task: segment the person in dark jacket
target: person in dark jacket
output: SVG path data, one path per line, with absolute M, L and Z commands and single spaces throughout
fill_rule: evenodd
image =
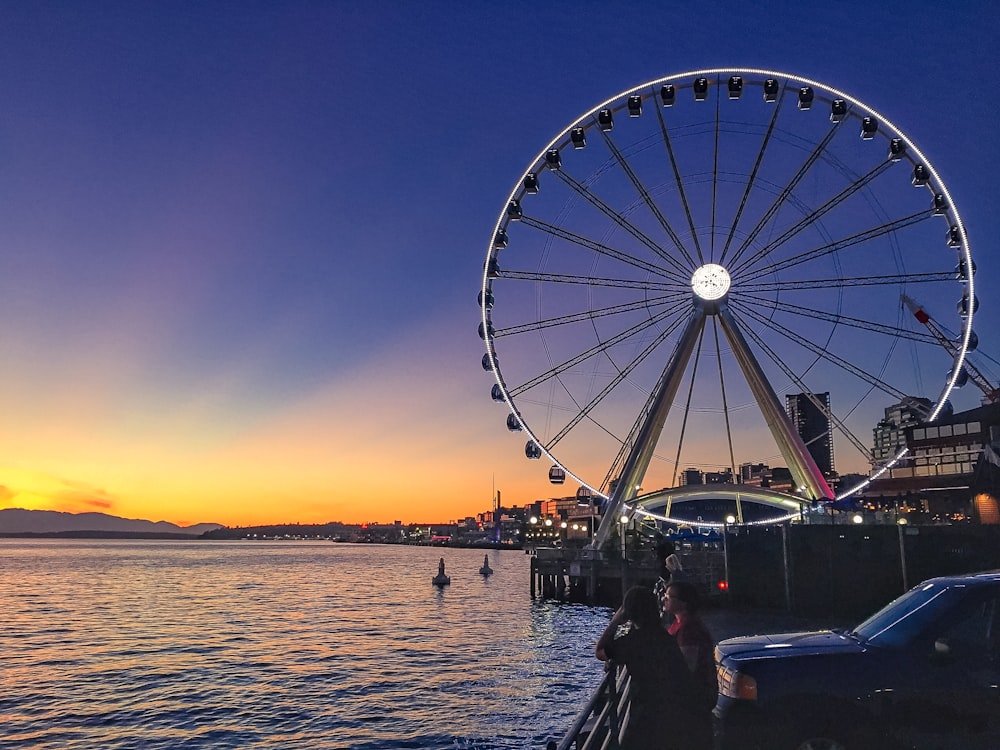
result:
M 692 750 L 697 738 L 691 722 L 697 711 L 697 691 L 693 677 L 675 640 L 661 627 L 659 607 L 654 594 L 648 586 L 635 586 L 626 593 L 622 606 L 614 615 L 597 643 L 595 651 L 598 659 L 623 664 L 631 677 L 631 697 L 630 716 L 623 735 L 621 746 L 623 750 Z
M 657 576 L 665 582 L 668 582 L 670 578 L 670 571 L 666 566 L 666 562 L 667 558 L 675 553 L 675 544 L 661 532 L 657 531 L 655 539 L 655 554 L 658 565 Z

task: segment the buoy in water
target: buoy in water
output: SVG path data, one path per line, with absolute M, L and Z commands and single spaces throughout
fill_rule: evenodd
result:
M 484 555 L 484 559 L 483 566 L 480 568 L 479 573 L 484 576 L 489 576 L 494 572 L 489 565 L 488 559 L 488 555 Z
M 450 585 L 450 577 L 445 574 L 445 563 L 442 556 L 439 561 L 438 574 L 432 578 L 432 584 L 439 586 Z

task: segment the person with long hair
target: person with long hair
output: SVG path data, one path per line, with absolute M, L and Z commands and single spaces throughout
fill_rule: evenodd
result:
M 677 643 L 661 626 L 659 607 L 655 595 L 648 586 L 636 586 L 626 592 L 621 608 L 617 610 L 595 646 L 597 659 L 623 664 L 631 677 L 631 698 L 630 717 L 620 744 L 623 750 L 687 750 L 696 747 L 690 725 L 696 699 L 696 686 Z
M 675 640 L 694 679 L 696 698 L 692 727 L 697 735 L 697 747 L 711 748 L 712 724 L 711 712 L 716 702 L 718 687 L 714 658 L 715 641 L 699 615 L 700 597 L 697 587 L 686 580 L 669 583 L 663 598 L 663 608 L 666 615 L 674 617 L 667 630 Z

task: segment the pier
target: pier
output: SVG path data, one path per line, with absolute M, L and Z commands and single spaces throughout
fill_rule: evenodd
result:
M 782 611 L 799 615 L 848 617 L 865 616 L 926 578 L 1000 568 L 1000 526 L 971 524 L 937 525 L 807 525 L 788 524 L 773 526 L 732 526 L 720 535 L 678 544 L 676 552 L 689 579 L 698 586 L 709 605 Z M 624 555 L 616 544 L 604 549 L 537 547 L 530 565 L 530 590 L 532 597 L 552 598 L 601 606 L 618 607 L 624 591 L 632 585 L 654 585 L 660 566 L 653 547 L 646 539 L 626 540 Z
M 653 548 L 637 544 L 623 555 L 616 547 L 600 550 L 589 548 L 559 548 L 539 547 L 534 550 L 530 568 L 530 592 L 532 597 L 550 598 L 602 606 L 616 607 L 620 604 L 624 591 L 634 585 L 654 585 L 661 571 Z M 676 554 L 680 558 L 685 571 L 709 600 L 717 599 L 724 595 L 726 587 L 726 552 L 720 540 L 693 543 L 689 549 L 677 549 Z

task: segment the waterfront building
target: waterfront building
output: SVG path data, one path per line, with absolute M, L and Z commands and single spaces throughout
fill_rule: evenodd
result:
M 990 443 L 990 430 L 997 425 L 992 424 L 1000 415 L 995 407 L 982 407 L 924 424 L 912 426 L 906 430 L 907 443 L 910 448 L 913 475 L 919 477 L 930 477 L 971 474 L 985 446 Z
M 803 393 L 786 395 L 786 412 L 820 471 L 828 478 L 835 474 L 833 434 L 829 417 L 830 411 L 830 392 L 809 394 Z
M 790 493 L 794 492 L 795 487 L 790 470 L 786 467 L 778 466 L 770 469 L 767 478 L 767 483 L 762 485 L 771 489 Z
M 871 484 L 864 494 L 866 498 L 889 499 L 912 508 L 925 511 L 931 521 L 993 520 L 996 499 L 1000 494 L 1000 404 L 992 404 L 940 417 L 932 422 L 916 424 L 903 429 L 905 444 L 909 448 L 907 464 L 895 466 Z
M 551 498 L 541 501 L 541 515 L 546 518 L 557 518 L 561 520 L 567 520 L 577 509 L 577 498 L 574 494 L 573 496 L 560 498 Z
M 873 429 L 873 461 L 878 465 L 894 457 L 906 443 L 905 429 L 922 423 L 933 405 L 929 399 L 921 397 L 909 397 L 884 409 L 884 417 Z M 910 465 L 909 459 L 904 457 L 905 465 Z
M 767 464 L 761 463 L 745 463 L 740 465 L 739 469 L 740 475 L 740 483 L 749 485 L 762 486 L 767 486 L 766 480 L 770 478 L 770 468 Z
M 679 476 L 679 486 L 687 486 L 704 484 L 704 476 L 701 470 L 691 467 L 682 471 Z
M 732 469 L 728 468 L 721 471 L 711 472 L 704 472 L 704 484 L 726 484 L 733 483 L 733 474 Z

